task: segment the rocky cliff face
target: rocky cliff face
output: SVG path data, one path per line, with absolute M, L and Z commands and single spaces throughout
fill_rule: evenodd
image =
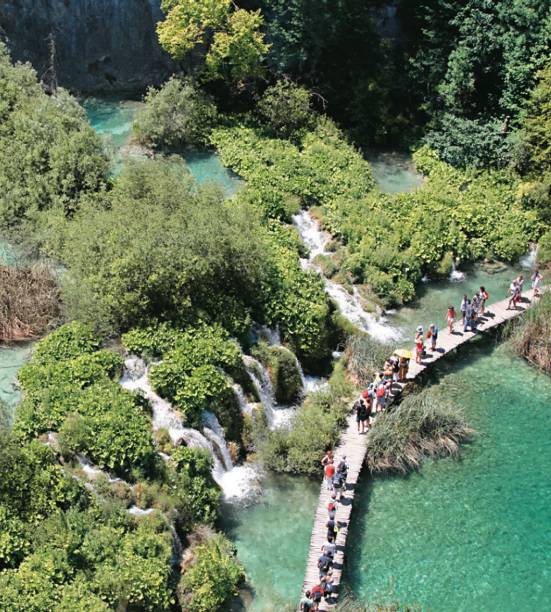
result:
M 148 85 L 161 83 L 176 67 L 167 54 L 162 51 L 157 42 L 155 26 L 161 17 L 160 0 L 0 0 L 0 30 L 7 38 L 13 59 L 31 62 L 40 76 L 48 67 L 48 35 L 54 35 L 57 57 L 56 66 L 59 83 L 68 88 L 84 91 L 117 91 L 142 89 Z

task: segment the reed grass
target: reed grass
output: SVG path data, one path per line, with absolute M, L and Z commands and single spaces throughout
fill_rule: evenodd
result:
M 406 397 L 389 412 L 379 415 L 368 434 L 367 464 L 371 472 L 394 472 L 405 473 L 417 469 L 425 457 L 450 456 L 457 455 L 461 443 L 471 438 L 474 432 L 466 423 L 460 410 L 450 402 L 440 396 L 432 388 L 418 393 L 414 393 Z
M 376 372 L 380 371 L 387 358 L 391 356 L 396 348 L 396 345 L 379 342 L 366 334 L 352 336 L 348 339 L 345 351 L 349 374 L 354 383 L 362 387 L 366 387 L 375 377 Z
M 527 359 L 531 363 L 551 375 L 551 293 L 546 291 L 534 307 L 530 308 L 524 315 L 510 322 L 505 331 L 511 345 L 516 353 Z
M 60 321 L 61 316 L 59 288 L 54 278 L 48 269 L 43 264 L 30 267 L 13 267 L 0 266 L 0 342 L 17 342 L 36 338 L 42 336 Z

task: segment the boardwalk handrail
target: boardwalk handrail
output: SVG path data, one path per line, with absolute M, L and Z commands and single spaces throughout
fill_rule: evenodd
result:
M 337 548 L 333 564 L 333 583 L 338 589 L 341 581 L 348 531 L 357 482 L 367 453 L 367 436 L 357 434 L 355 415 L 351 413 L 347 418 L 347 425 L 341 436 L 339 444 L 333 453 L 336 458 L 346 456 L 348 471 L 346 486 L 338 506 L 335 519 L 339 528 L 336 540 Z M 469 342 L 481 332 L 492 329 L 520 315 L 532 305 L 534 299 L 533 290 L 522 292 L 522 302 L 526 307 L 508 309 L 509 298 L 487 306 L 485 313 L 479 317 L 477 332 L 467 331 L 454 331 L 451 335 L 448 329 L 439 331 L 437 352 L 427 354 L 420 364 L 411 362 L 406 381 L 393 384 L 391 403 L 401 394 L 405 386 L 411 382 L 434 363 L 460 346 Z M 303 587 L 303 592 L 320 583 L 317 564 L 321 549 L 326 540 L 326 524 L 328 520 L 327 506 L 330 500 L 330 492 L 322 482 L 313 526 Z M 323 600 L 319 606 L 319 610 L 332 610 L 337 604 L 338 592 L 332 598 Z

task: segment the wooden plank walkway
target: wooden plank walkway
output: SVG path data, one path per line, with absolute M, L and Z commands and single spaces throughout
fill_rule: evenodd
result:
M 345 455 L 349 467 L 346 488 L 341 497 L 341 502 L 338 506 L 335 520 L 339 528 L 336 541 L 337 549 L 333 565 L 333 584 L 339 587 L 341 581 L 348 530 L 356 488 L 367 450 L 367 435 L 358 435 L 355 414 L 348 415 L 346 428 L 342 433 L 338 447 L 334 451 L 335 462 Z M 463 332 L 461 320 L 455 323 L 455 332 L 451 335 L 447 328 L 440 330 L 436 352 L 431 354 L 429 350 L 426 357 L 420 365 L 411 360 L 406 382 L 393 383 L 391 402 L 402 393 L 404 387 L 434 363 L 460 346 L 468 342 L 479 334 L 469 331 Z M 327 508 L 331 493 L 322 482 L 310 544 L 306 570 L 303 586 L 303 593 L 319 583 L 319 571 L 317 565 L 322 546 L 326 541 L 328 514 Z M 517 310 L 507 310 L 509 298 L 487 306 L 484 316 L 479 319 L 478 332 L 483 332 L 494 328 L 522 314 L 533 303 L 533 290 L 522 293 L 523 300 Z M 318 610 L 333 610 L 337 602 L 338 594 L 330 600 L 322 600 Z

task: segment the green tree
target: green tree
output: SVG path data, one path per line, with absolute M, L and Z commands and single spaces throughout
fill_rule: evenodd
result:
M 72 215 L 78 207 L 81 198 L 104 188 L 108 172 L 108 161 L 103 151 L 100 139 L 86 121 L 83 110 L 74 99 L 62 90 L 54 97 L 47 97 L 37 83 L 35 72 L 27 65 L 12 65 L 5 46 L 0 43 L 0 147 L 0 225 L 5 228 L 18 225 L 28 218 L 35 219 L 43 211 L 53 208 L 59 209 L 66 216 Z
M 235 82 L 242 82 L 248 78 L 260 76 L 262 69 L 262 61 L 269 49 L 261 32 L 263 21 L 260 11 L 249 11 L 239 8 L 229 0 L 163 0 L 161 7 L 167 14 L 166 18 L 157 26 L 160 45 L 176 59 L 182 59 L 199 46 L 206 47 L 205 62 L 205 77 L 210 78 L 226 77 Z
M 135 120 L 134 130 L 140 142 L 154 148 L 176 148 L 186 145 L 205 145 L 208 139 L 209 133 L 217 118 L 217 111 L 212 99 L 199 89 L 192 81 L 178 79 L 173 77 L 160 89 L 150 88 L 145 98 L 145 105 L 138 113 Z
M 275 130 L 276 134 L 286 137 L 291 136 L 293 132 L 307 126 L 312 119 L 311 100 L 310 92 L 287 79 L 282 79 L 272 86 L 266 89 L 258 105 L 258 111 L 265 121 Z

